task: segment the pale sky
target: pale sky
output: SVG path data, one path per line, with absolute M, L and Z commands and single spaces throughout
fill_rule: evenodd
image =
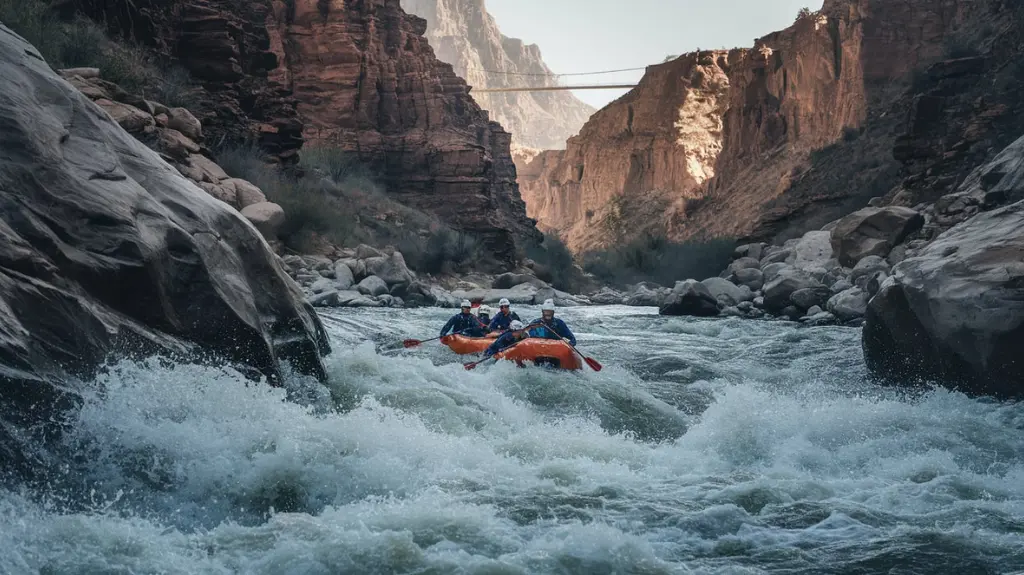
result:
M 661 62 L 665 57 L 701 49 L 752 47 L 754 39 L 792 25 L 799 8 L 821 9 L 823 0 L 486 0 L 487 9 L 495 17 L 503 34 L 539 45 L 545 61 L 555 73 L 585 72 L 640 67 Z M 634 83 L 643 75 L 641 71 L 563 78 L 562 84 L 605 83 Z M 598 108 L 624 94 L 628 90 L 587 90 L 573 92 L 582 100 Z

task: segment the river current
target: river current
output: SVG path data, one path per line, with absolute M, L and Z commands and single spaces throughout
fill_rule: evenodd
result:
M 975 399 L 941 389 L 906 391 L 875 386 L 866 377 L 857 329 L 724 319 L 665 318 L 646 308 L 598 307 L 559 310 L 578 337 L 580 350 L 604 364 L 602 372 L 569 373 L 492 362 L 467 373 L 456 356 L 434 341 L 412 350 L 385 351 L 404 337 L 434 337 L 451 310 L 343 310 L 323 314 L 335 351 L 327 360 L 331 380 L 327 388 L 293 376 L 284 390 L 253 384 L 230 370 L 150 362 L 120 364 L 101 377 L 63 439 L 69 451 L 66 480 L 39 491 L 0 491 L 0 573 L 95 574 L 220 573 L 287 574 L 430 574 L 911 573 L 1006 574 L 1024 571 L 1024 404 Z M 538 309 L 524 308 L 523 320 L 539 315 Z

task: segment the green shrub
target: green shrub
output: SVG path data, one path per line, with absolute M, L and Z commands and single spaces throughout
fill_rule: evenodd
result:
M 603 250 L 588 252 L 581 256 L 584 270 L 609 283 L 623 285 L 644 281 L 652 281 L 661 285 L 671 286 L 677 281 L 688 279 L 703 279 L 717 275 L 729 264 L 736 242 L 731 239 L 718 239 L 703 241 L 673 242 L 661 235 L 652 233 L 636 239 L 628 243 Z
M 803 19 L 807 18 L 813 15 L 813 12 L 807 7 L 799 8 L 795 21 L 799 21 Z

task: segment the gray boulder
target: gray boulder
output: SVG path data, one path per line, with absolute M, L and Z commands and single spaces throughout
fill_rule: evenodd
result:
M 840 263 L 845 266 L 852 266 L 865 257 L 872 256 L 886 257 L 895 245 L 900 243 L 910 234 L 922 228 L 925 222 L 924 217 L 918 212 L 909 208 L 898 206 L 888 206 L 883 208 L 868 207 L 857 211 L 841 219 L 832 232 L 832 246 Z
M 531 275 L 525 274 L 509 273 L 505 273 L 496 277 L 492 283 L 492 288 L 499 289 L 508 289 L 525 283 L 534 285 L 539 288 L 546 288 L 550 286 L 547 283 Z
M 318 294 L 330 291 L 339 291 L 335 281 L 328 278 L 322 278 L 315 281 L 308 287 L 313 294 Z
M 750 289 L 746 286 L 740 287 L 723 278 L 714 277 L 705 279 L 701 282 L 715 299 L 723 301 L 726 306 L 734 306 L 741 302 L 753 300 L 754 296 Z
M 377 296 L 389 293 L 387 284 L 379 277 L 371 275 L 365 278 L 356 286 L 359 293 L 372 296 Z
M 355 279 L 351 269 L 344 261 L 339 260 L 334 266 L 335 282 L 339 290 L 349 290 L 355 283 Z
M 847 321 L 863 317 L 866 313 L 869 297 L 868 293 L 859 287 L 854 287 L 833 296 L 829 299 L 826 306 L 829 311 L 842 321 Z
M 367 275 L 378 277 L 389 285 L 404 283 L 410 283 L 415 279 L 414 275 L 408 268 L 401 252 L 395 251 L 389 256 L 381 256 L 368 258 L 364 261 Z
M 355 259 L 363 260 L 371 258 L 380 257 L 385 255 L 377 249 L 365 244 L 360 244 L 355 251 Z
M 756 259 L 748 257 L 743 257 L 734 261 L 728 266 L 723 275 L 727 278 L 733 277 L 738 270 L 749 269 L 760 269 L 760 261 Z
M 768 245 L 762 242 L 760 243 L 754 243 L 738 246 L 734 251 L 733 259 L 738 259 L 746 257 L 752 258 L 756 260 L 760 260 L 764 250 Z
M 265 238 L 271 240 L 276 239 L 279 231 L 285 222 L 286 217 L 283 209 L 278 204 L 270 202 L 262 202 L 245 206 L 240 213 L 249 220 L 260 232 Z
M 771 311 L 781 310 L 792 304 L 791 297 L 794 292 L 807 288 L 820 288 L 824 286 L 804 271 L 788 267 L 779 271 L 777 275 L 763 287 L 765 308 Z
M 763 279 L 764 285 L 775 279 L 782 270 L 793 269 L 789 265 L 783 262 L 776 262 L 768 265 L 762 268 Z
M 778 250 L 770 251 L 760 261 L 760 267 L 763 271 L 767 265 L 779 263 L 785 263 L 791 256 L 793 252 L 789 249 L 776 249 Z
M 831 295 L 830 289 L 823 285 L 799 289 L 793 292 L 790 297 L 790 301 L 795 305 L 802 310 L 806 310 L 823 305 L 827 302 Z
M 363 260 L 359 260 L 352 258 L 345 258 L 338 261 L 337 263 L 346 265 L 350 270 L 355 282 L 361 281 L 363 279 L 368 275 L 367 272 L 365 263 Z M 337 275 L 337 264 L 335 270 Z
M 855 287 L 849 280 L 845 279 L 840 279 L 830 286 L 830 292 L 834 295 L 840 293 L 849 289 Z
M 340 307 L 382 307 L 384 304 L 378 299 L 372 296 L 355 291 L 346 290 L 337 292 L 338 303 L 336 304 Z
M 760 290 L 764 284 L 764 273 L 759 269 L 743 269 L 735 271 L 734 280 L 737 285 L 743 285 L 754 291 Z
M 597 305 L 618 305 L 623 303 L 626 297 L 623 293 L 606 287 L 595 293 L 590 295 L 591 302 Z
M 870 304 L 863 333 L 863 344 L 867 366 L 877 375 L 898 381 L 921 379 L 935 381 L 972 394 L 986 394 L 1001 397 L 1024 397 L 1024 361 L 1020 360 L 1024 337 L 1024 200 L 1003 208 L 980 214 L 948 230 L 916 255 L 897 265 Z
M 831 233 L 827 231 L 810 231 L 800 238 L 794 245 L 786 263 L 798 269 L 824 268 L 825 264 L 833 257 L 833 249 L 831 243 Z
M 626 298 L 626 305 L 630 306 L 645 307 L 658 307 L 665 301 L 666 295 L 659 290 L 657 291 L 644 286 L 639 286 Z
M 719 310 L 718 303 L 704 284 L 695 280 L 679 281 L 659 309 L 659 315 L 678 316 L 693 316 L 704 317 L 719 316 Z
M 252 377 L 265 376 L 273 386 L 282 383 L 281 362 L 288 361 L 300 372 L 327 379 L 321 356 L 330 349 L 325 331 L 315 313 L 261 235 L 237 211 L 203 191 L 131 135 L 45 63 L 39 52 L 6 27 L 0 29 L 0 194 L 0 381 L 0 465 L 4 472 L 32 474 L 53 455 L 41 438 L 58 440 L 62 417 L 79 403 L 84 386 L 107 360 L 158 354 L 187 360 L 227 362 Z
M 858 262 L 850 274 L 850 281 L 855 285 L 862 288 L 865 286 L 868 278 L 878 272 L 888 272 L 890 267 L 887 261 L 881 257 L 877 256 L 867 256 Z

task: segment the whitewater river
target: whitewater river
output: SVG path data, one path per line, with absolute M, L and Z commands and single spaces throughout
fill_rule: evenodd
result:
M 100 380 L 106 391 L 95 395 L 68 427 L 68 478 L 47 488 L 48 496 L 0 490 L 0 574 L 255 573 L 337 574 L 410 573 L 422 574 L 909 573 L 1003 574 L 1024 571 L 1024 405 L 972 399 L 943 390 L 907 394 L 866 383 L 858 330 L 761 322 L 658 317 L 654 309 L 610 307 L 559 311 L 578 336 L 580 348 L 606 366 L 602 372 L 563 373 L 498 363 L 466 372 L 456 357 L 433 341 L 413 351 L 377 352 L 404 337 L 431 337 L 451 312 L 437 309 L 336 311 L 323 315 L 336 351 L 329 359 L 330 390 L 293 379 L 288 391 L 250 384 L 230 372 L 186 366 L 123 365 Z

